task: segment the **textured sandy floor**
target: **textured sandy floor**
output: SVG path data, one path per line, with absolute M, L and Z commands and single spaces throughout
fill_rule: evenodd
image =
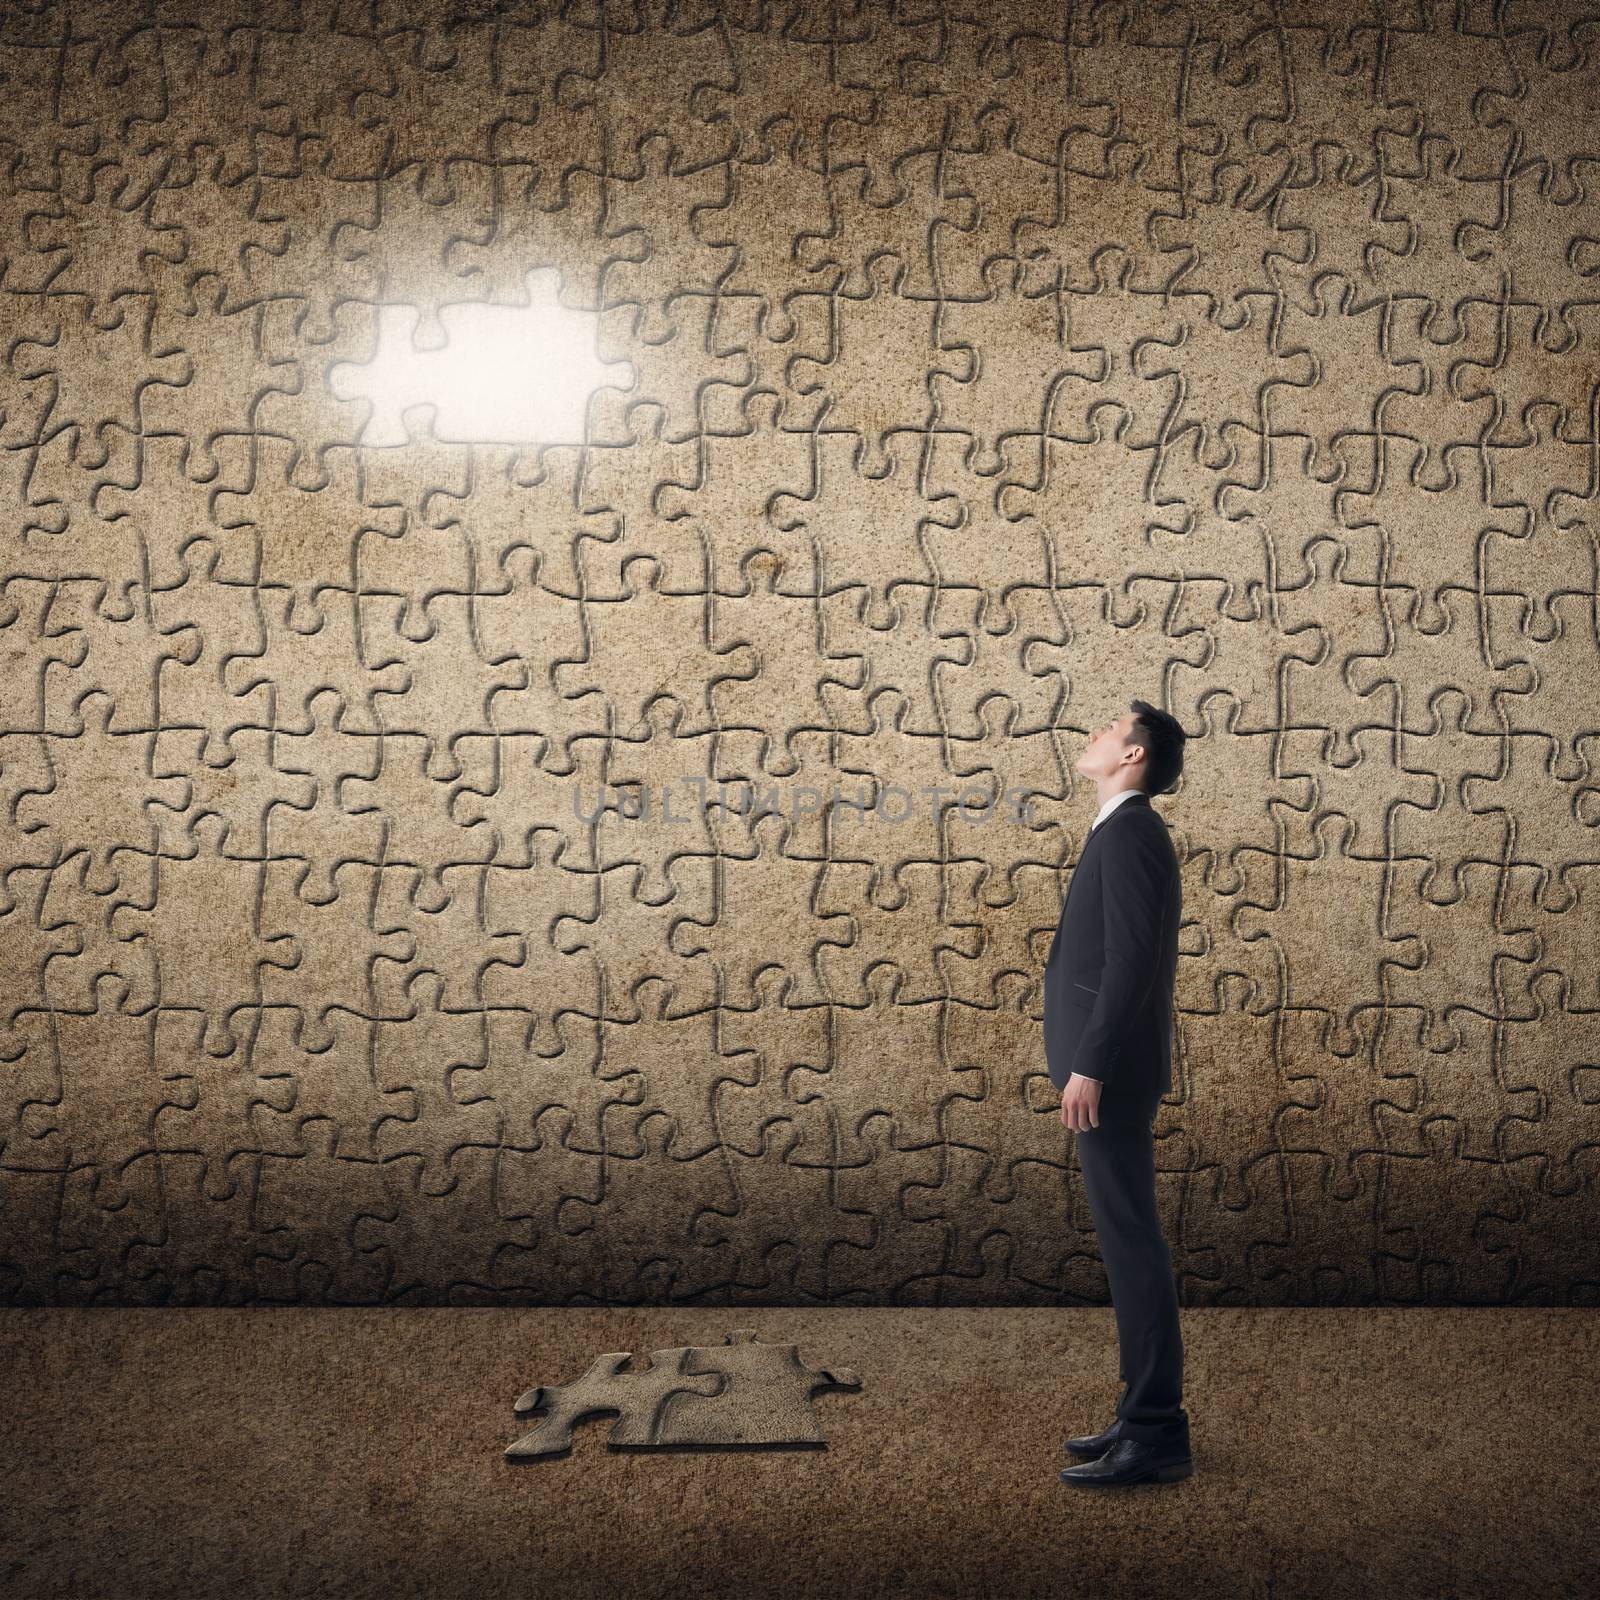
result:
M 0 1314 L 0 1366 L 9 1376 L 3 1428 L 3 1588 L 8 1596 L 163 1595 L 848 1595 L 1584 1595 L 1600 1590 L 1600 1556 L 1581 1531 L 1592 1510 L 1600 1320 L 1586 1310 L 1186 1310 L 1187 1383 L 1197 1474 L 1181 1484 L 1095 1492 L 1061 1484 L 1062 1437 L 1102 1426 L 1116 1398 L 1110 1310 L 646 1310 L 16 1309 Z M 600 1351 L 717 1342 L 735 1325 L 798 1346 L 808 1364 L 857 1367 L 863 1389 L 817 1396 L 826 1449 L 610 1452 L 604 1417 L 580 1424 L 569 1455 L 513 1466 L 501 1451 L 528 1427 L 510 1408 L 525 1386 L 574 1379 Z

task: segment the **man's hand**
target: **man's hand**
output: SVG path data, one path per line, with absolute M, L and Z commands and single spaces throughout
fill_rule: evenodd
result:
M 1061 1114 L 1063 1125 L 1070 1130 L 1078 1131 L 1098 1127 L 1098 1109 L 1102 1085 L 1098 1080 L 1072 1073 L 1062 1093 Z

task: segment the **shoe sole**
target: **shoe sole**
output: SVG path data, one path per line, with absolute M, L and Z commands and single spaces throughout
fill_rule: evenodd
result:
M 1089 1478 L 1078 1478 L 1067 1476 L 1072 1469 L 1068 1469 L 1061 1474 L 1061 1481 L 1074 1484 L 1086 1484 L 1098 1487 L 1118 1487 L 1153 1481 L 1167 1483 L 1184 1480 L 1193 1474 L 1194 1466 L 1192 1461 L 1169 1464 L 1138 1476 L 1117 1480 L 1111 1483 Z

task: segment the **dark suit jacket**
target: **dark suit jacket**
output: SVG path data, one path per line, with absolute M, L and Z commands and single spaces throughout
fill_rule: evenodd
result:
M 1172 1010 L 1181 912 L 1181 874 L 1167 826 L 1146 795 L 1136 790 L 1090 832 L 1074 871 L 1044 973 L 1044 1039 L 1050 1078 L 1060 1091 L 1072 1072 L 1101 1081 L 1103 1097 L 1125 1104 L 1152 1104 L 1171 1089 Z

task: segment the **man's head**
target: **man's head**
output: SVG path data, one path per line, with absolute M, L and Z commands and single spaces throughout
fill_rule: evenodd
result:
M 1169 714 L 1136 698 L 1130 711 L 1094 731 L 1076 765 L 1078 771 L 1095 780 L 1104 793 L 1135 787 L 1150 795 L 1167 792 L 1174 787 L 1182 771 L 1186 736 L 1180 724 Z

